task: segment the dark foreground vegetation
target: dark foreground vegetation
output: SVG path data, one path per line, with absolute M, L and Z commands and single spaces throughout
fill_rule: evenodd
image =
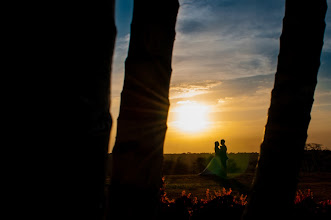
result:
M 227 190 L 224 188 L 220 190 L 212 192 L 208 189 L 206 191 L 205 198 L 198 199 L 197 197 L 192 197 L 190 193 L 186 193 L 186 191 L 182 191 L 182 195 L 175 199 L 168 199 L 166 191 L 166 185 L 165 182 L 160 190 L 160 200 L 159 215 L 158 219 L 163 220 L 169 219 L 188 220 L 216 218 L 221 219 L 225 219 L 240 220 L 246 204 L 247 204 L 247 195 L 233 195 L 231 188 Z M 289 214 L 289 216 L 284 216 L 284 219 L 291 219 L 312 220 L 310 219 L 319 220 L 331 219 L 331 200 L 316 202 L 313 199 L 313 194 L 310 190 L 302 191 L 298 190 L 295 200 L 294 212 Z M 270 194 L 270 198 L 272 201 L 273 196 L 271 191 Z
M 211 153 L 185 153 L 181 154 L 165 154 L 163 162 L 163 173 L 165 177 L 163 180 L 163 186 L 160 190 L 159 214 L 158 219 L 162 220 L 171 219 L 185 220 L 206 219 L 210 218 L 239 220 L 243 212 L 247 202 L 247 197 L 252 180 L 254 176 L 255 169 L 258 158 L 258 153 L 229 153 L 228 168 L 228 179 L 223 179 L 216 177 L 209 177 L 197 175 L 205 168 L 214 155 Z M 295 204 L 294 212 L 283 219 L 318 220 L 322 220 L 331 219 L 330 181 L 331 179 L 331 151 L 325 150 L 306 148 L 304 155 L 301 172 Z M 273 198 L 273 192 L 271 189 L 269 199 L 266 203 L 271 202 Z M 108 158 L 111 160 L 111 153 Z

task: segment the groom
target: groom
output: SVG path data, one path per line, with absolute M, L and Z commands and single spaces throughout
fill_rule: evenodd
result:
M 219 143 L 217 140 L 215 143 L 215 151 L 216 155 L 220 158 L 222 165 L 226 171 L 227 165 L 227 159 L 228 161 L 227 152 L 227 148 L 225 144 L 225 140 L 223 139 L 222 138 L 221 143 L 220 149 L 219 147 L 218 149 Z

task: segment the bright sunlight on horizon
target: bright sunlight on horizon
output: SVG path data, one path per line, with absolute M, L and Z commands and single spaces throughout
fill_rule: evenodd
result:
M 171 83 L 170 88 L 170 106 L 167 123 L 168 127 L 164 144 L 164 153 L 187 153 L 214 152 L 214 142 L 225 138 L 228 152 L 258 152 L 262 141 L 277 65 L 277 58 L 279 50 L 279 41 L 285 9 L 283 1 L 250 1 L 211 0 L 206 1 L 179 0 L 180 6 L 176 26 L 176 37 L 173 50 Z M 331 25 L 326 26 L 321 62 L 308 133 L 307 143 L 317 143 L 331 149 L 331 116 Z M 119 113 L 120 99 L 124 78 L 124 63 L 127 55 L 130 37 L 130 23 L 132 18 L 133 0 L 122 0 L 116 2 L 116 18 L 117 34 L 112 71 L 111 102 L 111 112 L 113 120 L 109 149 L 111 152 L 116 139 L 117 119 Z M 326 22 L 331 24 L 331 13 L 327 13 Z M 327 1 L 331 6 L 331 0 Z
M 200 103 L 187 101 L 181 101 L 183 102 L 178 102 L 179 106 L 172 111 L 174 111 L 176 116 L 175 117 L 174 126 L 178 128 L 181 132 L 188 132 L 192 133 L 196 132 L 200 132 L 208 128 L 209 123 L 208 118 L 208 106 L 202 105 Z

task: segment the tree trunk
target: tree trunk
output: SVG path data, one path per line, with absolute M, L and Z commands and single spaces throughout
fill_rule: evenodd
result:
M 161 171 L 163 159 L 163 147 L 167 125 L 167 118 L 169 107 L 169 91 L 171 72 L 171 65 L 173 46 L 175 35 L 175 26 L 179 5 L 178 0 L 164 0 L 160 1 L 148 0 L 135 0 L 133 16 L 131 27 L 131 36 L 128 54 L 125 64 L 125 77 L 123 90 L 121 96 L 121 102 L 116 141 L 113 151 L 112 177 L 110 191 L 110 216 L 119 216 L 123 219 L 131 218 L 154 219 L 158 204 L 158 192 L 161 186 Z
M 260 155 L 251 194 L 244 214 L 242 219 L 283 219 L 291 212 L 297 187 L 299 171 L 302 159 L 305 144 L 307 137 L 307 131 L 310 120 L 310 114 L 313 103 L 314 93 L 317 81 L 317 75 L 320 64 L 320 57 L 323 43 L 323 39 L 325 27 L 326 0 L 316 0 L 312 1 L 306 0 L 299 1 L 291 0 L 287 0 L 286 3 L 282 34 L 280 38 L 280 50 L 278 58 L 278 63 L 274 86 L 271 97 L 271 102 L 268 114 L 263 143 L 261 144 Z
M 12 32 L 18 36 L 22 36 L 17 47 L 12 50 L 17 56 L 17 66 L 24 66 L 26 77 L 24 91 L 19 93 L 19 99 L 13 99 L 19 106 L 20 112 L 19 116 L 11 117 L 19 120 L 20 124 L 12 123 L 15 127 L 15 139 L 23 140 L 22 146 L 14 140 L 8 145 L 15 150 L 15 156 L 20 155 L 28 160 L 20 166 L 20 172 L 26 173 L 23 178 L 20 173 L 13 173 L 19 179 L 20 189 L 29 195 L 20 194 L 11 197 L 16 201 L 9 205 L 15 208 L 16 214 L 20 212 L 28 219 L 102 219 L 103 211 L 105 168 L 105 160 L 107 155 L 111 122 L 109 110 L 110 104 L 110 72 L 116 34 L 116 29 L 114 19 L 114 0 L 102 1 L 68 1 L 46 2 L 35 4 L 29 2 L 24 9 L 28 14 L 24 16 L 15 15 L 19 24 L 14 27 L 21 32 Z M 27 138 L 21 137 L 21 133 L 25 133 Z M 18 81 L 23 79 L 15 75 Z M 21 99 L 26 99 L 25 103 L 21 103 Z M 24 59 L 24 65 L 19 61 Z M 25 117 L 27 122 L 21 121 Z M 15 158 L 15 163 L 20 160 Z M 19 84 L 14 88 L 20 88 Z
M 82 3 L 75 5 L 70 4 L 72 7 L 70 19 L 65 20 L 69 23 L 68 31 L 63 34 L 69 39 L 66 43 L 66 53 L 64 54 L 70 65 L 70 71 L 67 78 L 62 79 L 65 81 L 70 77 L 71 89 L 67 94 L 68 103 L 65 107 L 65 121 L 59 133 L 62 142 L 57 145 L 56 151 L 61 154 L 58 158 L 57 162 L 63 169 L 57 171 L 57 175 L 61 175 L 61 183 L 66 193 L 60 201 L 59 210 L 65 207 L 67 212 L 62 214 L 67 217 L 73 219 L 102 219 L 104 215 L 105 189 L 105 168 L 108 149 L 110 131 L 112 123 L 110 113 L 110 86 L 111 66 L 116 35 L 116 30 L 114 18 L 114 0 L 89 3 Z

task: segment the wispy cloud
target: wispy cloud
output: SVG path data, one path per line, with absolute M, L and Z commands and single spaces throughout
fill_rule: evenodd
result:
M 271 3 L 265 4 L 262 0 L 257 2 L 248 0 L 244 1 L 212 0 L 201 1 L 183 0 L 178 17 L 177 28 L 177 35 L 175 45 L 173 64 L 174 70 L 174 80 L 178 79 L 180 80 L 188 76 L 192 79 L 201 80 L 209 79 L 214 80 L 221 80 L 258 75 L 269 74 L 275 71 L 279 44 L 278 39 L 280 35 L 283 12 L 283 3 Z
M 203 94 L 209 93 L 211 88 L 212 88 L 222 83 L 219 81 L 205 80 L 207 81 L 199 82 L 195 82 L 187 83 L 189 82 L 181 83 L 176 83 L 171 85 L 170 92 L 170 99 L 188 98 Z

